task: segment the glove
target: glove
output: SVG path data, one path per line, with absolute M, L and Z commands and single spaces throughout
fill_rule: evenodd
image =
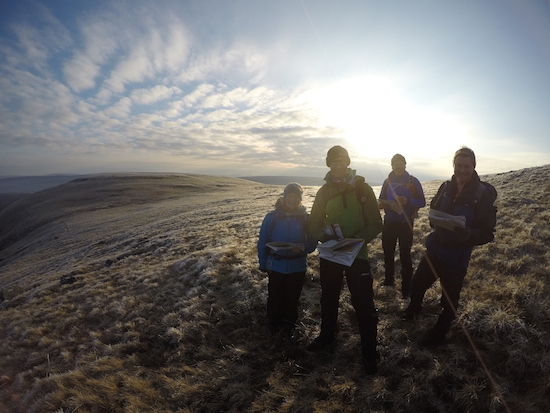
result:
M 456 236 L 459 240 L 463 242 L 468 240 L 472 234 L 472 230 L 468 227 L 463 228 L 457 227 L 453 230 Z

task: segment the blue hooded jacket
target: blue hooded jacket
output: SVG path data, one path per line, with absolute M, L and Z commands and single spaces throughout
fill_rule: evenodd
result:
M 257 245 L 259 264 L 260 270 L 274 271 L 280 273 L 287 274 L 307 271 L 307 254 L 313 252 L 317 245 L 317 241 L 308 237 L 307 232 L 307 225 L 308 215 L 304 206 L 302 206 L 296 211 L 288 212 L 284 209 L 282 197 L 277 201 L 275 210 L 268 213 L 263 220 L 260 231 L 259 238 Z M 274 252 L 265 245 L 269 242 L 288 242 L 304 244 L 306 249 L 298 254 L 288 250 L 281 250 Z

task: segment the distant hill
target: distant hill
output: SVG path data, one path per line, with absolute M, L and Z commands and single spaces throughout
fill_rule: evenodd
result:
M 0 177 L 0 194 L 27 194 L 32 193 L 63 184 L 90 175 L 47 175 L 43 176 L 34 176 Z M 285 185 L 291 182 L 296 182 L 306 186 L 322 186 L 325 182 L 323 177 L 284 176 L 247 176 L 238 178 L 265 184 L 274 185 Z M 378 182 L 368 182 L 371 186 L 382 185 Z
M 28 194 L 20 193 L 0 193 L 0 211 L 12 203 L 27 195 Z
M 249 180 L 256 182 L 272 185 L 286 185 L 291 182 L 297 182 L 302 185 L 309 186 L 320 186 L 325 183 L 324 179 L 319 177 L 313 177 L 291 176 L 248 176 L 239 178 Z
M 8 177 L 0 178 L 0 194 L 9 193 L 32 193 L 52 187 L 83 177 L 84 175 L 59 175 L 34 176 L 26 176 Z
M 292 176 L 248 176 L 244 177 L 240 177 L 240 179 L 250 180 L 255 182 L 267 184 L 272 185 L 285 185 L 291 182 L 297 182 L 305 186 L 322 186 L 325 182 L 324 177 L 314 177 Z M 382 182 L 372 182 L 367 179 L 367 183 L 368 183 L 372 186 L 378 186 L 382 185 Z

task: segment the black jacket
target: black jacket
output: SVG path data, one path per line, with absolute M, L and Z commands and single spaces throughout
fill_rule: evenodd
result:
M 496 209 L 494 202 L 496 195 L 496 190 L 490 185 L 481 181 L 475 170 L 474 175 L 455 199 L 457 188 L 456 179 L 453 175 L 452 180 L 444 182 L 431 202 L 430 207 L 437 210 L 453 215 L 464 215 L 466 219 L 466 227 L 471 228 L 471 235 L 465 240 L 461 240 L 455 232 L 436 226 L 434 231 L 428 237 L 426 243 L 428 255 L 460 268 L 467 268 L 473 247 L 493 241 L 496 223 Z

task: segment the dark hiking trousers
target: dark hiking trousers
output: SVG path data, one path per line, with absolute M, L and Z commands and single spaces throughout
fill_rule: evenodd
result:
M 402 223 L 398 222 L 385 221 L 383 225 L 382 234 L 382 245 L 384 253 L 385 271 L 385 278 L 387 283 L 394 283 L 395 265 L 394 259 L 397 242 L 399 240 L 399 254 L 401 263 L 402 289 L 403 294 L 407 296 L 410 291 L 410 284 L 413 271 L 411 255 L 411 251 L 413 240 L 413 231 L 412 224 L 406 222 Z
M 351 297 L 351 302 L 355 310 L 359 326 L 362 346 L 363 359 L 373 359 L 376 355 L 377 321 L 377 316 L 373 298 L 373 280 L 370 269 L 370 263 L 366 260 L 356 259 L 350 268 L 324 259 L 320 259 L 320 279 L 322 291 L 321 300 L 322 323 L 320 337 L 329 341 L 334 339 L 336 335 L 339 300 L 343 284 L 343 277 L 346 276 L 347 283 Z
M 295 326 L 298 317 L 298 307 L 300 295 L 304 284 L 306 271 L 289 274 L 284 274 L 272 271 L 269 275 L 267 309 L 269 328 L 271 333 L 276 333 L 279 329 L 292 330 Z
M 437 259 L 429 258 L 425 255 L 420 262 L 418 267 L 412 278 L 411 289 L 411 300 L 407 311 L 416 314 L 420 312 L 422 308 L 422 303 L 425 293 L 439 277 L 442 290 L 441 303 L 442 310 L 434 328 L 435 331 L 443 335 L 447 333 L 452 323 L 456 316 L 460 294 L 467 271 L 466 269 L 451 266 Z

